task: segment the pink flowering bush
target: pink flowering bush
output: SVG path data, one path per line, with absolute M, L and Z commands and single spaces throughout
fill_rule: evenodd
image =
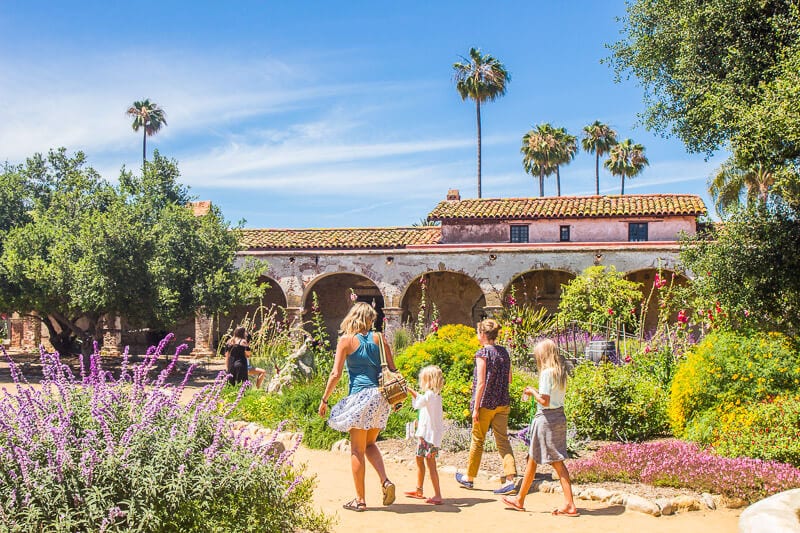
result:
M 572 478 L 576 483 L 609 481 L 638 482 L 659 486 L 685 488 L 739 498 L 752 502 L 782 491 L 800 487 L 800 470 L 788 464 L 757 459 L 721 457 L 705 451 L 695 444 L 676 440 L 666 440 L 639 444 L 611 444 L 600 449 L 593 457 L 572 462 L 569 467 Z
M 178 401 L 191 374 L 191 368 L 178 386 L 166 381 L 175 368 L 182 345 L 166 367 L 153 377 L 156 361 L 171 336 L 149 351 L 142 364 L 130 366 L 125 353 L 118 379 L 103 369 L 96 348 L 77 378 L 57 354 L 41 353 L 43 378 L 40 390 L 29 386 L 12 360 L 9 364 L 15 387 L 0 396 L 0 530 L 6 531 L 289 531 L 303 528 L 318 531 L 327 529 L 327 520 L 309 506 L 313 480 L 301 477 L 289 462 L 294 449 L 277 454 L 274 439 L 233 436 L 218 408 L 226 374 L 222 373 L 185 406 Z

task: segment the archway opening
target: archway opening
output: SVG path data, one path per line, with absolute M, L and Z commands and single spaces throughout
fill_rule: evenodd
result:
M 476 281 L 470 277 L 464 274 L 446 271 L 438 271 L 425 274 L 413 280 L 406 290 L 401 302 L 401 307 L 403 311 L 402 318 L 404 324 L 415 324 L 421 315 L 427 327 L 433 318 L 434 306 L 438 315 L 439 324 L 460 324 L 472 326 L 485 317 L 484 310 L 486 304 L 485 295 Z M 422 303 L 423 285 L 425 294 L 425 309 L 421 309 Z
M 351 273 L 335 273 L 314 280 L 307 290 L 303 305 L 305 326 L 308 331 L 312 330 L 310 322 L 314 308 L 314 294 L 316 294 L 318 309 L 322 316 L 329 336 L 334 344 L 338 334 L 340 324 L 350 309 L 354 301 L 366 302 L 374 307 L 378 314 L 375 325 L 378 331 L 382 330 L 384 314 L 383 312 L 384 300 L 382 293 L 375 283 L 365 276 Z
M 515 277 L 505 290 L 502 302 L 506 303 L 513 292 L 517 305 L 527 305 L 534 309 L 545 308 L 548 314 L 552 315 L 557 313 L 562 291 L 562 286 L 575 278 L 575 274 L 566 271 L 544 269 L 525 272 Z
M 650 296 L 643 325 L 644 333 L 653 332 L 656 328 L 658 324 L 659 312 L 659 304 L 658 291 L 654 287 L 656 273 L 668 284 L 660 290 L 666 290 L 670 283 L 674 286 L 680 287 L 685 285 L 689 282 L 688 278 L 679 273 L 664 269 L 649 268 L 626 273 L 625 279 L 636 282 L 641 284 L 642 302 L 645 302 L 649 296 Z M 670 322 L 674 322 L 677 318 L 677 310 L 669 318 Z M 651 291 L 654 291 L 650 297 Z
M 228 332 L 232 332 L 235 327 L 247 322 L 252 331 L 259 329 L 265 321 L 285 321 L 284 310 L 287 305 L 287 299 L 280 285 L 274 279 L 261 275 L 259 282 L 269 285 L 259 300 L 249 305 L 237 306 L 224 313 L 219 314 L 214 322 L 214 345 Z

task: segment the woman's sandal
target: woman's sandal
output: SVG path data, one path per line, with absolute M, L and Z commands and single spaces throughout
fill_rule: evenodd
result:
M 417 486 L 416 490 L 412 491 L 408 491 L 404 492 L 404 495 L 409 498 L 419 499 L 423 499 L 427 498 L 423 495 L 423 489 Z
M 365 502 L 359 502 L 355 497 L 354 499 L 342 505 L 344 509 L 356 512 L 363 512 L 366 510 L 366 506 Z
M 395 500 L 395 494 L 396 488 L 394 484 L 387 478 L 384 482 L 382 486 L 383 498 L 383 505 L 386 506 L 391 505 Z
M 517 503 L 515 500 L 510 499 L 506 497 L 502 497 L 502 501 L 506 506 L 507 508 L 517 510 L 515 511 L 520 511 L 524 512 L 525 508 Z
M 580 514 L 576 509 L 574 512 L 568 512 L 557 508 L 553 510 L 551 514 L 554 516 L 577 517 L 581 515 Z

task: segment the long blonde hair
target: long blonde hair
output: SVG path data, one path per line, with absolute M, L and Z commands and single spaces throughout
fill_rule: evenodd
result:
M 534 350 L 534 354 L 536 358 L 538 369 L 540 373 L 544 370 L 549 368 L 552 369 L 553 380 L 555 388 L 566 390 L 567 372 L 566 361 L 556 345 L 551 339 L 544 339 L 535 345 Z
M 364 302 L 356 302 L 342 321 L 340 327 L 341 334 L 352 335 L 357 333 L 371 330 L 377 317 L 377 313 L 372 306 Z
M 433 365 L 422 367 L 419 374 L 419 382 L 420 390 L 423 392 L 430 390 L 437 394 L 440 394 L 444 384 L 443 373 L 440 367 Z

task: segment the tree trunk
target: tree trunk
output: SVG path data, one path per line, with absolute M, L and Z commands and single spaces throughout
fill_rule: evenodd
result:
M 482 195 L 481 170 L 481 124 L 480 101 L 476 100 L 477 128 L 477 198 L 481 199 Z
M 541 171 L 540 169 L 539 184 L 539 196 L 542 197 L 544 196 L 544 172 L 543 167 Z
M 142 168 L 144 173 L 144 167 L 146 160 L 146 128 L 143 127 L 143 164 Z
M 561 197 L 560 180 L 560 167 L 558 164 L 556 167 L 557 187 L 557 196 Z
M 600 158 L 599 152 L 596 152 L 596 195 L 599 195 L 599 156 Z
M 621 195 L 624 195 L 624 183 L 625 177 L 623 174 L 621 177 Z

